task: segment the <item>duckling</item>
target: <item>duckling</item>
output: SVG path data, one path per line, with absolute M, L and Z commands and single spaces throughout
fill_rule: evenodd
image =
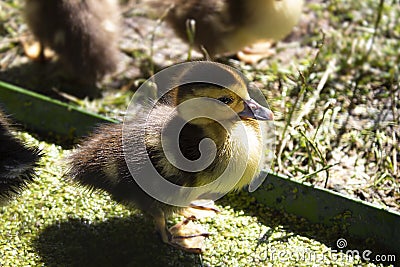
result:
M 15 195 L 30 182 L 33 180 L 34 174 L 34 168 L 38 166 L 38 162 L 41 157 L 41 152 L 36 148 L 27 147 L 24 143 L 12 134 L 13 129 L 10 122 L 0 110 L 0 198 L 1 202 L 5 202 Z
M 189 252 L 202 253 L 202 246 L 189 240 L 193 238 L 206 237 L 207 233 L 202 232 L 197 229 L 180 229 L 195 217 L 191 217 L 181 223 L 168 229 L 166 219 L 174 213 L 183 211 L 195 200 L 210 199 L 215 195 L 222 195 L 230 191 L 239 190 L 250 183 L 259 172 L 259 166 L 263 152 L 261 134 L 258 120 L 273 120 L 273 113 L 250 98 L 248 91 L 249 84 L 236 70 L 222 64 L 210 62 L 194 62 L 190 66 L 184 65 L 179 71 L 178 78 L 170 83 L 169 79 L 176 79 L 167 76 L 157 81 L 159 89 L 166 86 L 173 89 L 156 102 L 149 113 L 136 110 L 133 118 L 127 117 L 124 124 L 101 125 L 92 135 L 86 138 L 68 160 L 70 167 L 67 175 L 83 186 L 108 192 L 116 200 L 126 205 L 136 207 L 154 219 L 156 228 L 164 242 Z M 157 181 L 156 175 L 180 187 L 174 194 L 165 193 L 163 184 Z M 207 82 L 187 82 L 191 81 L 207 81 L 210 75 L 224 81 L 224 87 Z M 180 164 L 189 159 L 189 164 L 181 168 Z M 197 188 L 188 194 L 187 189 Z M 176 148 L 172 145 L 179 138 Z M 183 154 L 183 161 L 178 156 Z M 204 161 L 209 165 L 203 166 Z
M 91 85 L 100 80 L 107 74 L 114 72 L 117 68 L 119 53 L 118 55 L 119 23 L 119 9 L 117 0 L 60 0 L 56 1 L 40 0 L 26 0 L 26 3 L 24 12 L 26 21 L 31 31 L 40 44 L 38 57 L 42 61 L 45 57 L 45 48 L 49 47 L 56 52 L 63 68 L 63 74 L 67 78 L 75 80 L 80 83 Z
M 210 56 L 218 55 L 229 53 L 234 53 L 247 46 L 263 41 L 277 41 L 283 39 L 292 29 L 298 22 L 302 12 L 303 0 L 245 0 L 241 1 L 231 0 L 171 0 L 167 1 L 162 1 L 164 5 L 170 4 L 170 10 L 166 17 L 167 22 L 172 26 L 178 36 L 184 40 L 188 41 L 188 20 L 192 20 L 195 24 L 192 28 L 194 38 L 193 42 L 198 47 L 203 46 Z M 156 0 L 148 0 L 151 6 L 155 6 Z M 157 3 L 158 7 L 162 4 Z

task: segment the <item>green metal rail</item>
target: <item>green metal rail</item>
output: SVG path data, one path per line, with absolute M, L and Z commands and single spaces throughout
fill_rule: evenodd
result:
M 331 228 L 340 226 L 343 230 L 335 241 L 340 238 L 345 238 L 348 243 L 345 249 L 358 249 L 360 253 L 367 249 L 375 253 L 395 253 L 398 260 L 400 256 L 400 213 L 390 211 L 380 206 L 346 196 L 327 189 L 315 187 L 305 184 L 280 176 L 270 173 L 264 182 L 252 195 L 260 202 L 269 207 L 305 218 L 311 223 L 324 225 L 324 227 Z M 367 247 L 369 242 L 372 247 Z M 268 175 L 265 172 L 260 175 Z
M 96 124 L 107 122 L 118 122 L 115 120 L 104 117 L 97 114 L 91 113 L 73 106 L 37 93 L 0 81 L 0 107 L 16 121 L 31 130 L 49 135 L 60 136 L 64 139 L 71 139 L 86 135 L 91 131 Z

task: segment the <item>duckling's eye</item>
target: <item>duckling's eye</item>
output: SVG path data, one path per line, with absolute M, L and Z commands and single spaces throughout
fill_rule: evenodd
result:
M 227 105 L 231 104 L 233 101 L 234 100 L 230 97 L 229 97 L 223 96 L 225 97 L 221 97 L 217 99 L 219 101 Z

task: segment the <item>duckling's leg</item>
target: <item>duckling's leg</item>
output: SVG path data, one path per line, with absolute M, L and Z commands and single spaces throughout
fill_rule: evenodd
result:
M 247 63 L 254 64 L 261 60 L 262 59 L 269 57 L 275 54 L 275 51 L 271 48 L 275 42 L 271 41 L 264 41 L 266 42 L 262 42 L 254 44 L 249 47 L 247 47 L 237 53 L 237 57 L 242 61 Z
M 171 233 L 168 231 L 166 223 L 166 219 L 163 211 L 161 210 L 155 210 L 157 211 L 153 211 L 152 215 L 154 219 L 155 226 L 157 231 L 160 235 L 163 242 L 165 243 L 169 243 L 171 238 Z
M 193 216 L 187 219 L 182 222 L 175 225 L 169 229 L 167 229 L 165 216 L 163 211 L 159 210 L 151 212 L 154 219 L 156 228 L 162 238 L 163 242 L 175 247 L 191 253 L 202 253 L 204 246 L 204 239 L 210 235 L 204 231 L 201 227 L 194 225 L 190 225 L 188 224 L 196 218 Z
M 192 201 L 189 208 L 184 209 L 181 213 L 182 216 L 189 217 L 194 216 L 198 219 L 208 217 L 213 217 L 218 213 L 221 211 L 218 208 L 214 203 L 214 201 L 206 199 L 200 199 L 198 200 Z

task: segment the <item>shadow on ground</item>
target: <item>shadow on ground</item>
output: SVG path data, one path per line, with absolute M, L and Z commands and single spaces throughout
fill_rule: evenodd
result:
M 153 223 L 138 215 L 130 218 L 115 218 L 99 223 L 93 223 L 85 222 L 73 219 L 57 224 L 51 225 L 44 229 L 34 242 L 34 246 L 41 257 L 46 266 L 173 266 L 196 266 L 200 265 L 200 259 L 198 255 L 191 254 L 183 252 L 162 243 L 153 228 Z
M 162 243 L 154 230 L 153 223 L 139 214 L 128 218 L 113 218 L 102 222 L 94 223 L 73 219 L 49 226 L 43 230 L 34 242 L 35 249 L 46 266 L 202 266 L 202 258 L 198 255 L 186 253 Z M 379 247 L 364 240 L 355 240 L 347 236 L 344 225 L 328 228 L 321 224 L 312 224 L 304 219 L 283 212 L 270 209 L 248 197 L 246 193 L 227 195 L 217 203 L 223 206 L 229 206 L 238 211 L 243 210 L 247 216 L 254 216 L 262 224 L 267 226 L 271 229 L 261 235 L 257 243 L 269 243 L 273 247 L 274 243 L 289 242 L 292 237 L 301 236 L 324 244 L 333 251 L 339 252 L 336 242 L 340 238 L 346 238 L 348 245 L 343 252 L 356 249 L 361 253 L 366 249 L 372 251 L 371 258 L 377 253 L 382 252 Z M 278 238 L 272 238 L 272 234 L 276 231 L 284 232 L 284 235 Z M 256 247 L 254 253 L 260 253 Z M 328 253 L 326 250 L 320 253 Z
M 48 62 L 42 63 L 30 61 L 26 63 L 0 71 L 0 80 L 10 83 L 35 92 L 40 93 L 59 100 L 65 101 L 66 99 L 61 96 L 59 92 L 63 92 L 80 98 L 86 97 L 93 98 L 97 98 L 101 96 L 99 89 L 96 85 L 83 85 L 69 80 L 63 76 L 62 68 L 58 62 Z
M 265 243 L 286 242 L 292 237 L 297 235 L 306 237 L 319 242 L 327 246 L 331 252 L 342 252 L 345 254 L 354 250 L 358 251 L 360 256 L 365 251 L 367 258 L 373 259 L 377 255 L 395 255 L 399 251 L 394 251 L 378 240 L 371 238 L 362 239 L 353 237 L 348 231 L 349 221 L 344 218 L 333 218 L 333 226 L 328 227 L 322 223 L 311 223 L 304 218 L 289 214 L 283 211 L 272 209 L 250 198 L 247 192 L 241 192 L 238 194 L 228 194 L 217 204 L 230 206 L 236 210 L 243 210 L 246 215 L 257 217 L 259 222 L 271 228 L 271 230 L 266 232 L 259 240 L 259 243 L 265 242 Z M 272 233 L 278 228 L 285 231 L 286 235 L 276 239 L 271 238 Z M 345 239 L 346 245 L 342 248 L 338 247 L 338 242 Z M 242 199 L 248 199 L 251 201 L 237 201 L 238 198 Z M 369 255 L 368 251 L 372 252 Z

